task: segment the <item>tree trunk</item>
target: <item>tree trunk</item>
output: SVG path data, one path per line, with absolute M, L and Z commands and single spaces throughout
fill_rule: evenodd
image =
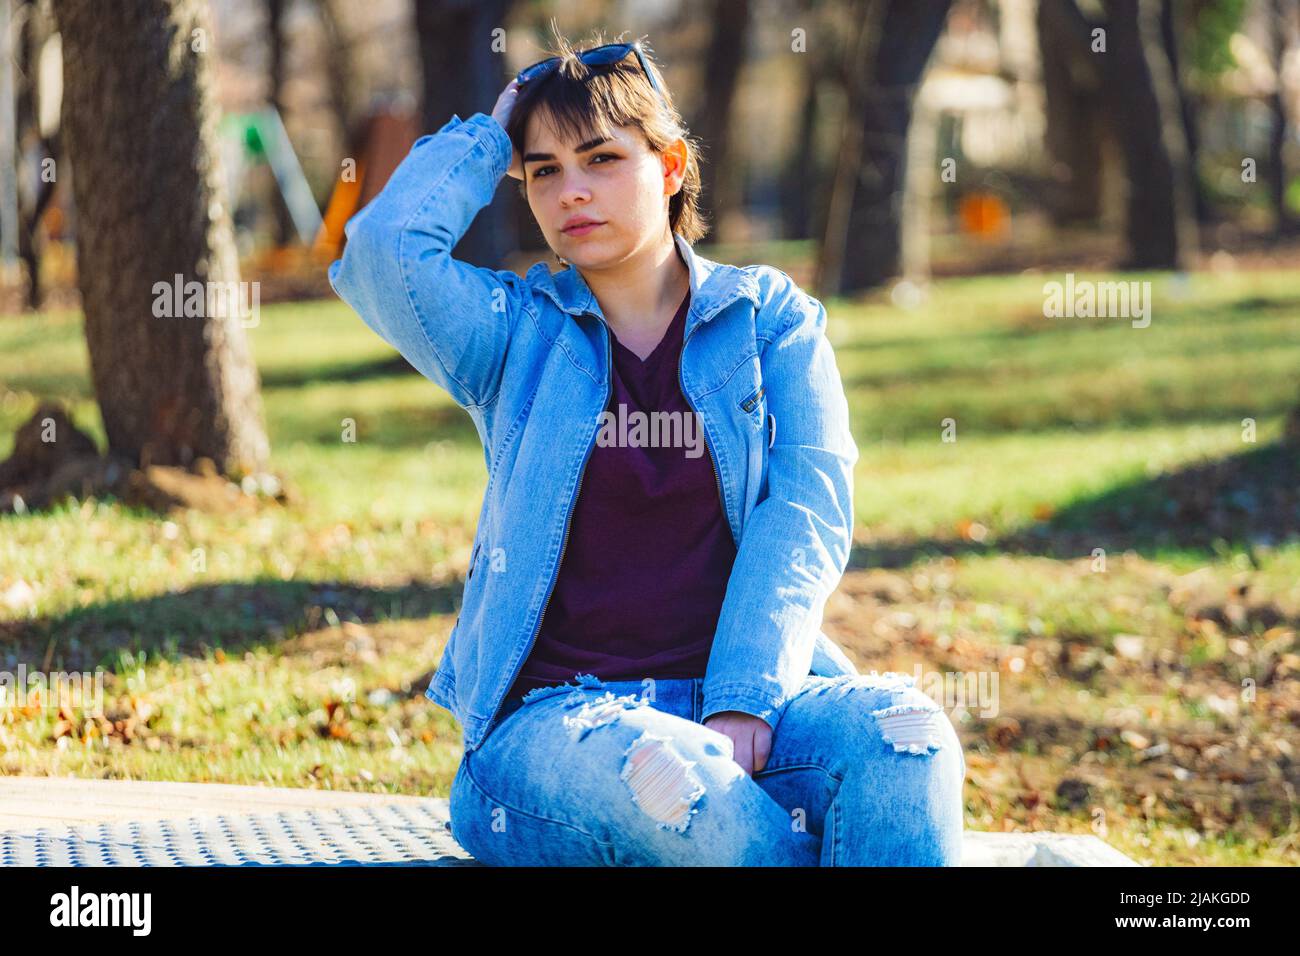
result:
M 327 85 L 330 107 L 335 119 L 339 156 L 356 155 L 350 152 L 355 146 L 354 124 L 356 120 L 356 106 L 353 91 L 355 82 L 352 50 L 336 5 L 339 0 L 316 0 L 317 11 L 320 19 L 325 43 L 325 63 L 328 74 Z
M 465 120 L 475 112 L 489 113 L 507 82 L 503 69 L 504 56 L 492 49 L 492 30 L 504 26 L 511 3 L 507 0 L 414 0 L 416 29 L 422 69 L 422 123 L 425 134 L 435 132 L 456 114 Z M 502 189 L 475 219 L 452 253 L 459 260 L 489 268 L 502 268 L 506 252 L 518 246 L 516 222 L 512 204 L 520 201 L 516 189 Z
M 1108 15 L 1107 44 L 1103 74 L 1109 113 L 1112 117 L 1124 158 L 1127 185 L 1126 212 L 1127 256 L 1123 266 L 1133 269 L 1186 268 L 1194 243 L 1190 181 L 1186 144 L 1175 81 L 1160 34 L 1161 7 L 1169 0 L 1102 0 Z
M 782 178 L 782 205 L 783 233 L 787 239 L 806 239 L 812 234 L 813 205 L 812 200 L 818 179 L 817 172 L 816 137 L 818 114 L 818 92 L 819 71 L 814 59 L 809 55 L 802 71 L 803 88 L 799 113 L 799 129 Z
M 235 476 L 264 469 L 269 453 L 256 371 L 243 328 L 250 320 L 214 307 L 217 295 L 195 296 L 199 316 L 187 316 L 165 291 L 176 283 L 238 283 L 239 268 L 215 144 L 217 116 L 211 90 L 213 43 L 206 4 L 200 0 L 118 0 L 110 6 L 97 0 L 56 0 L 55 9 L 63 37 L 64 114 L 76 205 L 78 273 L 93 382 L 111 451 L 147 464 L 189 465 L 195 457 L 209 457 L 221 471 Z
M 871 0 L 856 20 L 862 24 L 854 51 L 844 140 L 839 155 L 816 284 L 821 295 L 841 294 L 873 288 L 900 273 L 903 182 L 906 174 L 907 139 L 912 117 L 914 99 L 951 5 L 951 0 Z
M 1046 114 L 1045 144 L 1053 189 L 1049 199 L 1049 213 L 1057 225 L 1098 221 L 1102 213 L 1103 125 L 1100 80 L 1088 48 L 1086 26 L 1073 21 L 1074 6 L 1059 0 L 1039 0 L 1036 19 Z
M 1199 103 L 1186 83 L 1183 47 L 1188 27 L 1180 30 L 1180 21 L 1174 16 L 1174 2 L 1165 2 L 1160 15 L 1162 42 L 1169 64 L 1185 141 L 1188 187 L 1191 192 L 1192 210 L 1197 223 L 1209 223 L 1212 219 L 1211 205 L 1199 175 L 1200 134 L 1199 127 Z
M 822 107 L 819 91 L 823 79 L 831 74 L 823 47 L 832 47 L 835 37 L 825 17 L 819 17 L 813 0 L 802 0 L 795 23 L 806 30 L 806 36 L 816 52 L 806 51 L 799 54 L 801 89 L 800 97 L 799 128 L 786 161 L 781 180 L 781 201 L 783 236 L 788 239 L 807 239 L 815 234 L 814 212 L 823 184 L 821 165 L 817 151 L 817 133 Z
M 701 208 L 707 211 L 714 226 L 713 241 L 719 241 L 718 232 L 725 216 L 739 206 L 743 178 L 736 153 L 732 148 L 731 125 L 735 95 L 744 58 L 751 16 L 749 0 L 714 0 L 709 48 L 705 61 L 702 107 L 692 128 L 704 140 L 706 153 L 701 168 Z
M 267 35 L 268 51 L 267 91 L 266 98 L 269 106 L 280 114 L 282 122 L 286 122 L 283 94 L 286 54 L 286 39 L 283 23 L 287 0 L 266 0 Z M 273 192 L 271 201 L 275 219 L 275 241 L 278 246 L 283 247 L 297 241 L 297 231 L 291 214 L 277 178 L 272 177 Z
M 1101 0 L 1106 16 L 1101 22 L 1087 19 L 1075 0 L 1040 0 L 1039 17 L 1049 21 L 1056 40 L 1069 50 L 1076 71 L 1075 82 L 1096 80 L 1100 87 L 1103 107 L 1101 122 L 1112 132 L 1122 157 L 1126 197 L 1125 202 L 1126 268 L 1185 268 L 1196 245 L 1194 212 L 1196 205 L 1192 152 L 1196 142 L 1194 108 L 1182 89 L 1170 0 Z M 1062 105 L 1053 106 L 1049 99 L 1048 126 L 1071 122 L 1061 117 Z M 1105 51 L 1094 50 L 1093 30 L 1104 29 Z M 1044 48 L 1044 82 L 1056 67 Z M 1058 149 L 1070 149 L 1068 140 L 1060 144 Z M 1086 141 L 1076 146 L 1092 149 Z
M 1283 69 L 1288 33 L 1286 0 L 1269 0 L 1270 60 L 1276 80 L 1274 90 L 1268 98 L 1269 109 L 1272 122 L 1266 175 L 1268 180 L 1270 201 L 1274 214 L 1274 230 L 1277 235 L 1282 235 L 1295 228 L 1286 201 L 1287 178 L 1285 149 L 1288 132 L 1288 119 L 1283 81 Z
M 39 161 L 43 158 L 45 144 L 40 135 L 39 112 L 39 52 L 45 39 L 38 7 L 32 2 L 21 7 L 21 28 L 15 42 L 15 59 L 17 86 L 15 90 L 15 126 L 18 149 L 16 168 L 19 175 L 18 204 L 18 253 L 24 264 L 28 281 L 26 299 L 27 308 L 38 312 L 43 304 L 40 277 L 41 249 L 37 232 L 40 216 L 48 202 L 54 184 L 44 182 L 40 174 Z M 25 143 L 32 140 L 41 142 L 42 149 L 33 157 L 23 148 Z M 29 191 L 23 188 L 24 181 L 35 184 Z M 36 168 L 30 168 L 28 158 L 36 159 Z

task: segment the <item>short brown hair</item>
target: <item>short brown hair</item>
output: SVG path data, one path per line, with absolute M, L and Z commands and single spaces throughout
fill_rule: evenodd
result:
M 585 47 L 575 47 L 556 30 L 552 55 L 562 57 L 558 67 L 543 77 L 525 85 L 519 93 L 505 129 L 521 157 L 524 153 L 524 137 L 530 115 L 540 108 L 553 120 L 553 128 L 572 141 L 580 142 L 592 135 L 611 136 L 611 127 L 631 126 L 640 130 L 651 150 L 660 153 L 679 136 L 687 143 L 687 166 L 681 189 L 669 199 L 669 228 L 692 245 L 709 231 L 701 207 L 700 144 L 688 132 L 659 70 L 652 60 L 646 39 L 640 41 L 649 67 L 664 94 L 662 99 L 650 84 L 633 51 L 617 63 L 591 68 L 579 59 L 576 51 L 616 41 L 603 40 L 598 29 Z M 518 187 L 526 200 L 526 178 Z

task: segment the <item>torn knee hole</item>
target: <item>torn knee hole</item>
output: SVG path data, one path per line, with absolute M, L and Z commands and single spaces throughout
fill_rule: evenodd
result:
M 905 703 L 873 711 L 884 740 L 893 746 L 895 752 L 905 752 L 924 755 L 934 752 L 942 746 L 944 725 L 948 718 L 937 705 Z
M 694 770 L 695 762 L 687 760 L 679 753 L 668 738 L 644 733 L 627 749 L 621 777 L 627 784 L 638 807 L 656 822 L 659 829 L 685 830 L 697 809 L 696 804 L 706 790 Z

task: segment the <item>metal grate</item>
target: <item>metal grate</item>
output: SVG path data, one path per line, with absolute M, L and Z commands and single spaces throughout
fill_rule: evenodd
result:
M 199 815 L 191 817 L 39 828 L 33 832 L 0 831 L 0 866 L 175 866 L 264 865 L 479 865 L 454 841 L 448 829 L 445 801 L 428 800 L 414 803 L 240 814 Z

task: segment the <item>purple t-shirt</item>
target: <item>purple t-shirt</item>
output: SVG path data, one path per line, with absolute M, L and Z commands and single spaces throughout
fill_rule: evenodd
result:
M 690 297 L 688 293 L 659 344 L 644 362 L 611 335 L 612 388 L 606 416 L 583 474 L 558 575 L 534 646 L 508 696 L 513 698 L 537 687 L 572 681 L 577 673 L 590 673 L 603 680 L 703 678 L 736 550 L 722 507 L 719 486 L 702 427 L 680 389 L 679 364 Z

